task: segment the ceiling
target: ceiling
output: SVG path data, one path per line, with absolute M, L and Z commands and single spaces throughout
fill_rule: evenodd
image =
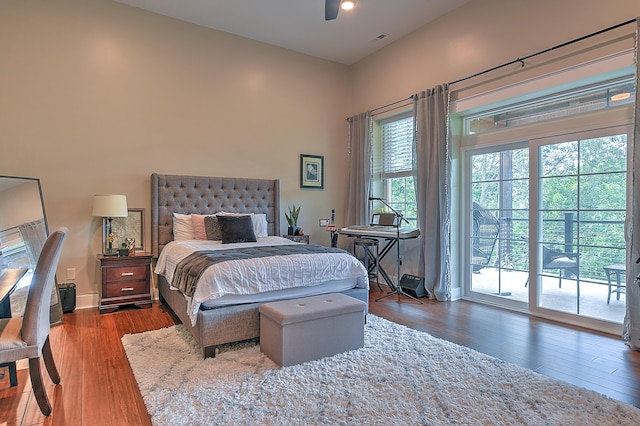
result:
M 340 11 L 336 20 L 324 21 L 324 0 L 113 0 L 121 3 L 196 24 L 289 49 L 316 57 L 350 65 L 384 47 L 443 15 L 469 2 L 471 0 L 358 0 L 355 8 L 351 11 Z M 379 39 L 383 33 L 387 36 Z

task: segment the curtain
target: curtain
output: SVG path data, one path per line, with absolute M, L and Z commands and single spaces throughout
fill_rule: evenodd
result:
M 369 223 L 368 199 L 370 193 L 369 188 L 371 184 L 371 157 L 372 153 L 371 138 L 371 131 L 372 121 L 370 112 L 365 112 L 349 118 L 348 163 L 349 170 L 347 182 L 345 220 L 344 225 L 363 225 Z
M 636 44 L 635 48 L 636 76 L 636 89 L 634 115 L 634 129 L 631 144 L 631 157 L 629 167 L 631 171 L 631 190 L 630 205 L 627 209 L 627 250 L 628 256 L 627 260 L 626 287 L 626 312 L 623 329 L 623 338 L 629 347 L 636 350 L 640 350 L 640 288 L 638 287 L 640 280 L 636 280 L 640 269 L 637 261 L 640 257 L 640 169 L 640 148 L 636 142 L 640 140 L 640 117 L 639 113 L 640 103 L 640 92 L 638 88 L 640 68 L 638 61 L 638 47 L 640 32 L 640 22 L 638 17 L 636 21 Z
M 18 226 L 19 231 L 25 244 L 26 249 L 29 257 L 29 262 L 34 269 L 39 257 L 47 237 L 47 234 L 44 219 L 40 219 L 35 221 L 24 223 Z
M 449 88 L 447 83 L 414 95 L 414 107 L 416 131 L 415 135 L 414 176 L 420 237 L 419 242 L 420 246 L 419 267 L 420 275 L 424 277 L 425 286 L 439 301 L 451 300 L 450 263 L 450 214 L 451 194 L 450 159 L 448 129 Z

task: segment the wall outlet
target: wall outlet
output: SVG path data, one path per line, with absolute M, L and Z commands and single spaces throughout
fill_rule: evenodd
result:
M 67 268 L 66 272 L 67 276 L 67 280 L 75 280 L 76 276 L 76 269 L 74 268 Z
M 319 226 L 322 227 L 327 227 L 325 226 L 329 225 L 330 221 L 329 219 L 319 219 Z

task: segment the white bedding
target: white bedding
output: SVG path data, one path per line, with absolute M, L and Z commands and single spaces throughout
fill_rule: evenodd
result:
M 345 281 L 349 287 L 368 288 L 367 272 L 363 265 L 354 257 L 347 253 L 328 253 L 324 254 L 297 254 L 249 259 L 215 264 L 207 268 L 201 277 L 193 297 L 187 298 L 188 315 L 195 326 L 198 310 L 205 301 L 214 301 L 228 295 L 253 295 L 266 292 L 271 293 L 286 289 L 318 286 L 329 281 L 340 287 L 331 288 L 330 293 L 337 288 L 345 288 Z M 257 243 L 243 243 L 223 244 L 219 241 L 201 240 L 190 240 L 172 241 L 165 246 L 160 255 L 155 269 L 156 273 L 164 276 L 171 285 L 176 266 L 183 259 L 195 251 L 206 250 L 222 250 L 245 247 L 299 244 L 284 238 L 271 236 L 258 239 Z

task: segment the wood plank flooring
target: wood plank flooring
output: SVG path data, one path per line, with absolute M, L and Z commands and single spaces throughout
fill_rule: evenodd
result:
M 488 306 L 463 301 L 447 302 L 427 301 L 421 305 L 407 298 L 392 296 L 378 302 L 372 301 L 381 295 L 376 289 L 371 292 L 370 312 L 393 321 L 431 334 L 576 385 L 588 388 L 640 407 L 640 353 L 629 350 L 619 337 L 596 333 Z M 64 324 L 52 328 L 51 343 L 62 381 L 55 388 L 46 376 L 44 380 L 54 413 L 47 419 L 40 414 L 32 393 L 26 362 L 18 365 L 18 388 L 8 388 L 8 376 L 0 380 L 0 425 L 150 425 L 150 420 L 120 341 L 122 335 L 166 327 L 176 323 L 174 316 L 163 306 L 156 302 L 151 309 L 127 309 L 101 316 L 96 309 L 78 310 L 64 316 Z

